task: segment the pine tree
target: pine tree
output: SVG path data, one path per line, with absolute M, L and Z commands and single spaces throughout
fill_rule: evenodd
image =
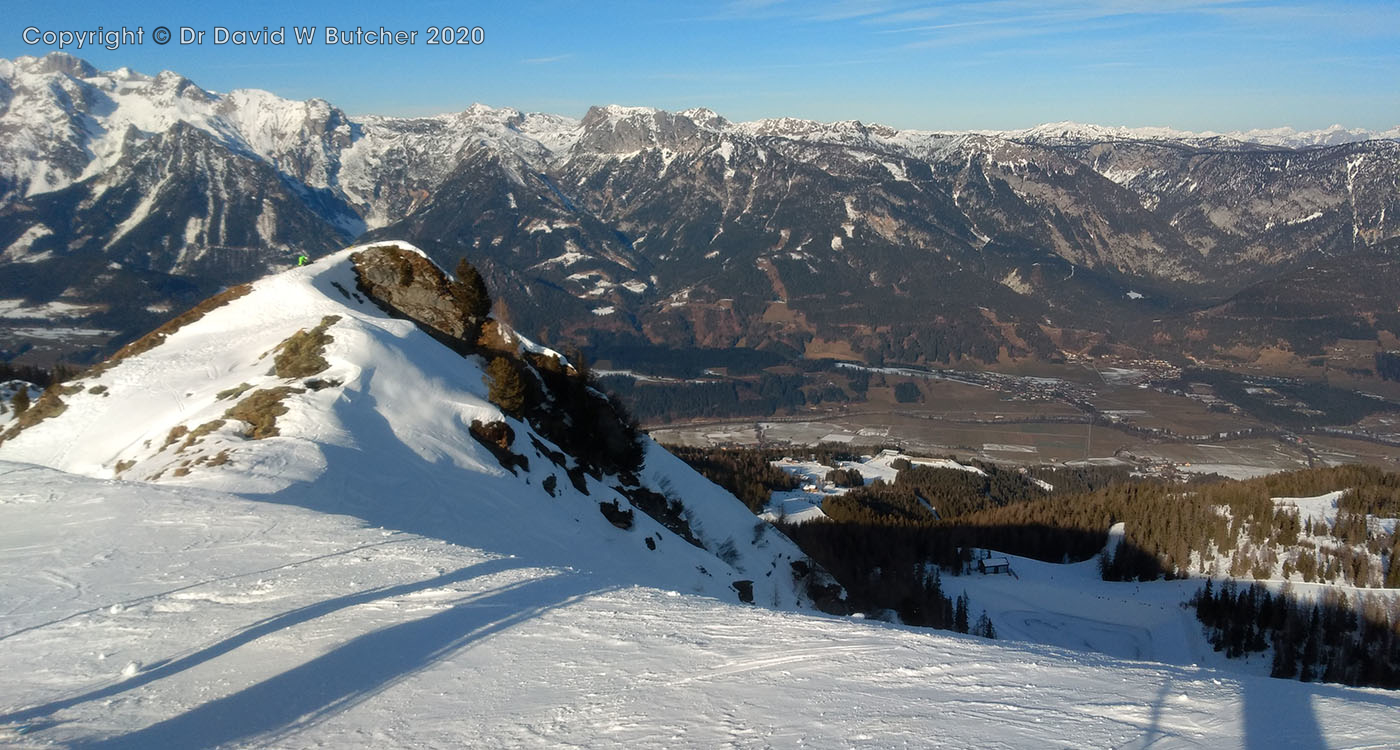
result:
M 1290 679 L 1297 675 L 1297 663 L 1298 657 L 1297 644 L 1287 637 L 1286 633 L 1281 632 L 1274 635 L 1274 651 L 1271 669 L 1271 677 Z
M 509 415 L 519 417 L 522 413 L 525 402 L 525 385 L 517 365 L 507 357 L 496 357 L 490 363 L 487 369 L 489 384 L 488 398 Z
M 1400 525 L 1396 529 L 1392 534 L 1393 542 L 1390 553 L 1389 568 L 1383 584 L 1385 588 L 1400 588 Z
M 22 384 L 12 397 L 11 404 L 16 417 L 23 415 L 28 409 L 30 405 L 30 400 L 28 392 L 28 387 Z
M 996 639 L 997 635 L 996 630 L 984 609 L 980 615 L 972 631 L 976 635 L 990 639 Z
M 1312 609 L 1301 657 L 1302 663 L 1301 673 L 1299 679 L 1304 682 L 1310 682 L 1316 679 L 1316 668 L 1320 655 L 1320 648 L 1319 639 L 1321 628 L 1318 606 L 1314 605 Z
M 576 347 L 569 347 L 564 354 L 574 368 L 580 380 L 586 383 L 591 377 L 591 364 L 582 350 Z
M 471 344 L 475 343 L 480 331 L 490 312 L 492 302 L 483 278 L 474 266 L 463 257 L 459 261 L 455 273 L 457 279 L 452 289 L 464 324 L 464 338 Z
M 969 633 L 969 599 L 965 592 L 957 598 L 956 603 L 954 619 L 954 631 L 961 633 Z
M 1217 608 L 1214 593 L 1213 580 L 1208 577 L 1204 586 L 1198 596 L 1197 605 L 1197 617 L 1203 624 L 1214 627 Z

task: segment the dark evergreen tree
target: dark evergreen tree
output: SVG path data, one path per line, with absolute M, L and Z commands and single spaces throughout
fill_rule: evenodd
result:
M 1376 373 L 1383 379 L 1400 381 L 1400 352 L 1395 351 L 1383 352 L 1377 351 L 1374 356 Z
M 864 485 L 864 478 L 858 469 L 852 468 L 840 468 L 831 470 L 826 474 L 825 479 L 840 487 L 850 488 L 851 487 L 859 487 Z
M 1392 544 L 1389 556 L 1389 568 L 1384 581 L 1385 588 L 1400 588 L 1400 525 L 1398 525 L 1392 536 Z
M 1287 638 L 1285 634 L 1281 632 L 1275 635 L 1274 644 L 1274 651 L 1271 669 L 1271 676 L 1278 678 L 1294 678 L 1297 674 L 1297 644 Z
M 1302 662 L 1301 673 L 1299 677 L 1300 681 L 1307 682 L 1314 681 L 1317 677 L 1316 671 L 1320 654 L 1320 615 L 1317 606 L 1313 606 L 1307 629 L 1307 633 L 1302 652 Z
M 23 415 L 28 409 L 30 405 L 30 399 L 28 393 L 28 388 L 22 385 L 14 394 L 11 401 L 11 405 L 14 411 L 16 417 Z
M 490 312 L 492 302 L 483 278 L 474 266 L 463 257 L 459 261 L 455 272 L 456 278 L 452 291 L 464 324 L 463 338 L 470 344 L 474 344 Z
M 984 609 L 980 615 L 972 631 L 973 634 L 990 639 L 997 639 L 997 631 Z
M 487 370 L 489 400 L 511 416 L 520 417 L 524 409 L 526 398 L 525 384 L 517 364 L 507 357 L 496 357 L 490 363 Z

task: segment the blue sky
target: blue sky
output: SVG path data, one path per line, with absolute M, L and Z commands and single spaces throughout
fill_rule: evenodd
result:
M 704 105 L 734 120 L 786 115 L 827 120 L 851 119 L 924 129 L 1016 128 L 1063 120 L 1130 126 L 1165 125 L 1194 131 L 1286 126 L 1307 129 L 1336 124 L 1379 129 L 1400 125 L 1400 4 L 1397 0 L 1272 2 L 1201 0 L 997 0 L 985 2 L 904 2 L 900 0 L 743 0 L 712 2 L 519 0 L 513 3 L 452 1 L 412 3 L 305 0 L 259 0 L 211 5 L 161 0 L 137 3 L 6 0 L 0 24 L 0 57 L 47 53 L 52 47 L 24 44 L 23 29 L 32 26 L 42 30 L 187 26 L 207 31 L 204 45 L 154 45 L 68 50 L 104 69 L 125 65 L 149 74 L 171 68 L 210 89 L 263 88 L 290 98 L 322 97 L 354 114 L 425 114 L 459 110 L 475 102 L 579 116 L 593 103 L 641 104 L 672 110 Z M 331 47 L 323 43 L 325 26 L 419 31 L 414 46 Z M 288 27 L 285 47 L 215 45 L 208 41 L 217 25 L 235 30 Z M 460 47 L 427 46 L 426 28 L 445 25 L 482 27 L 484 45 Z M 318 26 L 316 43 L 299 47 L 292 38 L 291 26 Z

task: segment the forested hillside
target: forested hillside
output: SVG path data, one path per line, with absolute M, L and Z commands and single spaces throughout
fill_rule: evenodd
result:
M 956 610 L 943 596 L 941 575 L 965 575 L 975 550 L 992 550 L 1052 562 L 1083 561 L 1099 554 L 1103 579 L 1140 582 L 1187 577 L 1266 582 L 1270 585 L 1210 584 L 1195 602 L 1213 643 L 1231 657 L 1274 648 L 1277 676 L 1395 687 L 1400 599 L 1387 590 L 1400 588 L 1400 474 L 1354 465 L 1303 470 L 1244 481 L 1202 481 L 1180 484 L 1131 476 L 1125 469 L 1050 466 L 1024 470 L 978 462 L 962 468 L 940 468 L 896 459 L 897 476 L 892 482 L 875 479 L 844 493 L 827 496 L 821 507 L 825 517 L 783 525 L 784 532 L 847 587 L 855 607 L 892 609 L 908 623 L 954 628 Z M 818 449 L 681 449 L 677 453 L 711 479 L 731 489 L 757 511 L 773 491 L 792 489 L 791 478 L 770 463 L 793 453 L 828 464 L 857 460 L 856 450 L 830 447 Z M 1109 528 L 1122 523 L 1122 542 L 1105 551 Z M 1371 667 L 1352 666 L 1363 654 Z

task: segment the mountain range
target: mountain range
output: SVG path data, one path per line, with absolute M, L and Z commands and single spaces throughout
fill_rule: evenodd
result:
M 0 62 L 0 291 L 12 354 L 20 328 L 61 323 L 103 334 L 91 357 L 138 335 L 214 292 L 358 240 L 406 238 L 446 268 L 466 253 L 496 291 L 497 316 L 545 342 L 599 347 L 754 348 L 782 355 L 924 362 L 1063 356 L 1073 353 L 1247 358 L 1267 346 L 1315 356 L 1338 338 L 1381 340 L 1400 332 L 1395 256 L 1400 227 L 1400 130 L 1255 131 L 1225 134 L 1054 124 L 1018 131 L 945 133 L 779 118 L 736 124 L 705 108 L 670 112 L 645 107 L 595 106 L 580 119 L 476 105 L 463 112 L 420 118 L 352 117 L 325 100 L 291 101 L 257 90 L 212 93 L 174 72 L 101 71 L 75 57 L 57 53 Z

